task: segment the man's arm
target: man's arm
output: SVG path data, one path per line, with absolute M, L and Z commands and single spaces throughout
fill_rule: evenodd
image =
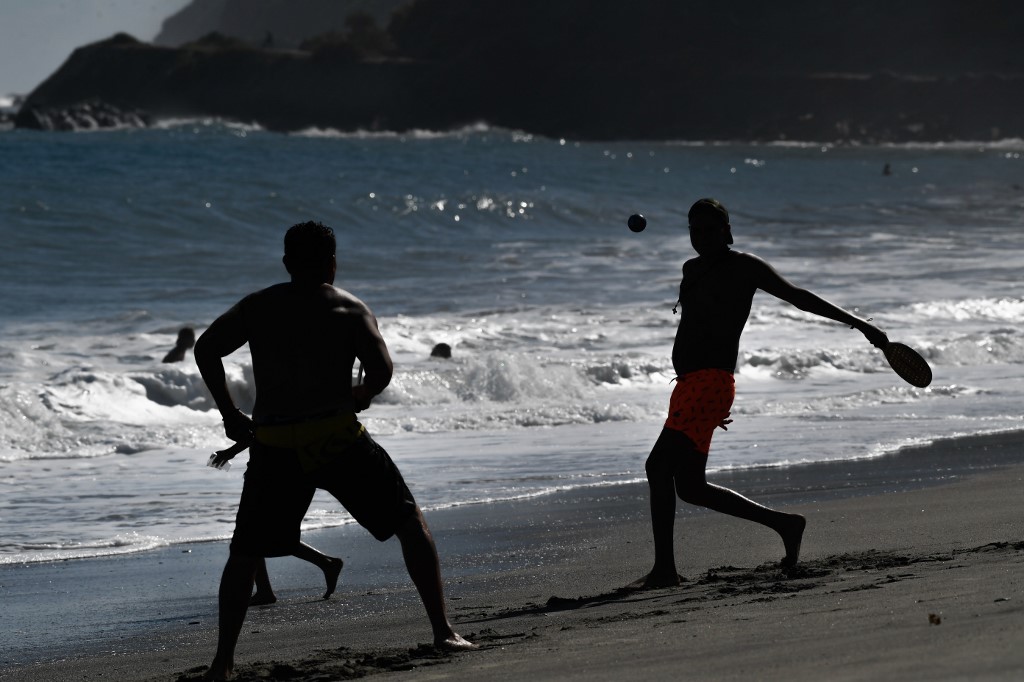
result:
M 253 428 L 251 419 L 240 411 L 235 405 L 228 390 L 222 358 L 232 353 L 247 342 L 247 336 L 241 313 L 240 303 L 216 319 L 197 341 L 194 348 L 194 356 L 199 370 L 222 416 L 228 438 L 237 442 L 251 441 Z
M 384 340 L 379 331 L 376 319 L 368 309 L 359 319 L 357 323 L 355 354 L 361 363 L 364 374 L 364 381 L 351 389 L 357 413 L 368 408 L 373 398 L 384 390 L 390 382 L 393 374 L 393 364 Z
M 888 341 L 887 335 L 879 328 L 820 297 L 812 292 L 794 285 L 783 277 L 766 262 L 759 258 L 750 256 L 755 272 L 755 283 L 757 287 L 776 297 L 793 305 L 801 310 L 846 324 L 861 331 L 870 343 L 878 347 L 883 347 Z

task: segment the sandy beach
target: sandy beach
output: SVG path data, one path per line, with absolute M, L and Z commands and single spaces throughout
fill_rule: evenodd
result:
M 683 585 L 649 592 L 621 589 L 648 571 L 653 555 L 643 484 L 595 488 L 525 501 L 436 511 L 428 514 L 442 560 L 451 617 L 458 631 L 482 645 L 480 651 L 447 656 L 432 650 L 424 611 L 405 577 L 396 540 L 380 546 L 361 529 L 348 527 L 309 534 L 307 541 L 347 562 L 337 594 L 323 602 L 320 571 L 293 558 L 268 562 L 279 602 L 250 610 L 236 658 L 238 680 L 332 680 L 374 675 L 376 679 L 520 679 L 1017 680 L 1024 675 L 1024 433 L 947 440 L 877 460 L 736 472 L 713 478 L 766 504 L 807 515 L 801 565 L 786 573 L 778 568 L 782 542 L 765 528 L 680 504 L 676 527 L 676 554 Z M 216 632 L 216 591 L 227 543 L 201 543 L 117 558 L 0 567 L 0 594 L 3 600 L 0 678 L 7 680 L 186 680 L 198 678 L 213 655 Z

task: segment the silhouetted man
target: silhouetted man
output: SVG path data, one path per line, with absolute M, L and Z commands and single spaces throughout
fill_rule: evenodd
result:
M 300 542 L 300 524 L 317 487 L 328 491 L 381 542 L 396 534 L 411 577 L 426 607 L 436 646 L 455 649 L 476 648 L 453 630 L 447 618 L 437 552 L 422 513 L 388 453 L 374 441 L 355 417 L 389 384 L 394 367 L 372 311 L 352 294 L 333 286 L 336 270 L 334 232 L 326 226 L 308 221 L 287 230 L 283 262 L 292 280 L 250 294 L 213 322 L 195 345 L 196 363 L 223 417 L 226 434 L 232 441 L 251 442 L 250 455 L 228 559 L 219 588 L 219 635 L 216 655 L 206 677 L 219 680 L 232 674 L 235 645 L 246 614 L 260 557 L 291 555 Z M 227 388 L 222 358 L 249 343 L 257 398 L 251 419 L 236 408 Z M 352 369 L 358 357 L 365 372 L 365 382 L 352 387 Z
M 714 428 L 727 426 L 735 392 L 734 374 L 740 337 L 748 317 L 755 292 L 760 289 L 803 310 L 852 326 L 862 332 L 873 345 L 882 346 L 888 341 L 884 331 L 786 280 L 761 258 L 729 249 L 733 241 L 728 211 L 715 199 L 701 199 L 692 206 L 688 214 L 691 243 L 698 256 L 684 263 L 679 295 L 681 316 L 673 348 L 673 364 L 677 377 L 665 425 L 646 463 L 655 549 L 654 567 L 641 583 L 648 588 L 680 584 L 674 560 L 673 535 L 676 495 L 687 502 L 765 525 L 780 534 L 785 548 L 784 567 L 797 564 L 806 521 L 801 515 L 779 512 L 756 503 L 731 490 L 708 483 L 704 475 Z

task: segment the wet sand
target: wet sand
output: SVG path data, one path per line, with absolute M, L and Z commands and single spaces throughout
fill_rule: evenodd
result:
M 347 561 L 336 595 L 323 602 L 320 570 L 293 558 L 269 561 L 279 603 L 251 609 L 238 647 L 236 679 L 329 680 L 375 675 L 375 679 L 761 679 L 800 680 L 927 679 L 1017 680 L 1024 676 L 1024 433 L 949 440 L 877 460 L 719 474 L 713 479 L 766 504 L 806 515 L 808 522 L 800 567 L 787 573 L 778 568 L 783 543 L 767 528 L 680 504 L 676 527 L 676 556 L 684 582 L 680 587 L 638 592 L 621 589 L 648 571 L 653 555 L 643 484 L 590 489 L 518 502 L 435 511 L 428 515 L 442 559 L 451 618 L 460 632 L 483 646 L 480 651 L 451 655 L 435 652 L 422 608 L 404 573 L 396 540 L 380 545 L 357 527 L 310 533 L 305 540 Z M 128 557 L 0 568 L 0 595 L 3 599 L 0 677 L 5 680 L 196 680 L 213 655 L 216 632 L 216 587 L 227 548 L 225 542 L 172 547 Z

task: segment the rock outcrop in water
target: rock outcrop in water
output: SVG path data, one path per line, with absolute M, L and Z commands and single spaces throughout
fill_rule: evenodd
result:
M 285 131 L 314 127 L 353 130 L 449 129 L 481 122 L 550 136 L 589 139 L 693 139 L 915 141 L 1024 137 L 1024 53 L 1015 44 L 1024 26 L 1024 4 L 999 0 L 976 7 L 954 0 L 903 0 L 878 11 L 876 2 L 832 4 L 800 0 L 784 3 L 639 0 L 629 3 L 594 3 L 583 0 L 472 0 L 418 0 L 396 12 L 376 50 L 360 48 L 351 32 L 308 43 L 304 49 L 268 48 L 225 38 L 201 40 L 178 48 L 145 44 L 123 35 L 78 49 L 60 69 L 26 98 L 16 125 L 30 125 L 86 101 L 100 101 L 126 112 L 144 111 L 151 117 L 221 117 Z M 297 12 L 305 3 L 292 0 Z
M 31 129 L 68 131 L 146 127 L 150 121 L 147 113 L 136 110 L 125 110 L 98 99 L 94 99 L 65 106 L 45 107 L 34 106 L 15 116 L 15 120 L 18 127 Z

